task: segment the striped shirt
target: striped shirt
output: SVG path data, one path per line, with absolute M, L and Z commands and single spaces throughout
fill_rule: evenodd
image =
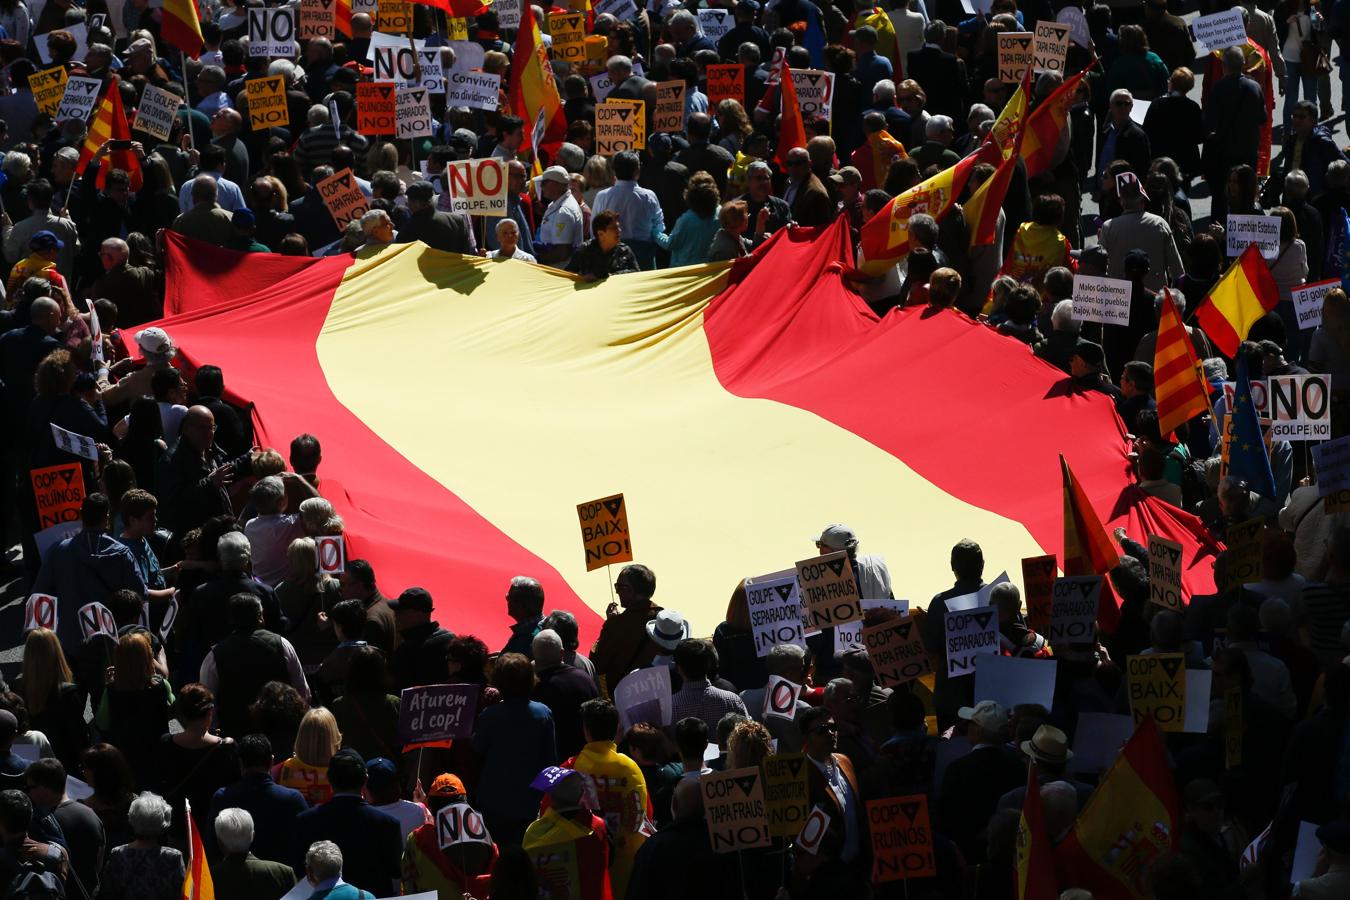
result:
M 1341 642 L 1342 627 L 1350 617 L 1350 584 L 1319 583 L 1306 585 L 1303 590 L 1302 600 L 1306 614 L 1311 648 L 1318 656 L 1323 665 L 1344 655 L 1346 650 Z

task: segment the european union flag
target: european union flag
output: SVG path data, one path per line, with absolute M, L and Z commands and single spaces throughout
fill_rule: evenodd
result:
M 1340 269 L 1342 286 L 1345 290 L 1350 291 L 1350 215 L 1347 215 L 1345 208 L 1341 208 L 1342 219 L 1337 230 Z
M 1229 451 L 1228 475 L 1244 480 L 1252 491 L 1269 498 L 1275 499 L 1275 485 L 1257 411 L 1252 402 L 1249 377 L 1245 358 L 1239 354 L 1232 410 L 1232 436 Z
M 802 39 L 802 44 L 810 53 L 812 68 L 823 69 L 825 65 L 825 58 L 824 54 L 826 42 L 819 10 L 814 4 L 806 4 L 807 14 L 807 24 Z

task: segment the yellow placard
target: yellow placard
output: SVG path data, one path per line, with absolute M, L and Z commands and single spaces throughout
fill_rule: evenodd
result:
M 832 627 L 862 618 L 861 599 L 853 569 L 846 550 L 842 550 L 797 562 L 796 571 L 803 603 L 807 611 L 807 623 L 812 630 Z
M 583 13 L 572 12 L 551 14 L 548 19 L 550 33 L 552 37 L 552 54 L 555 59 L 568 63 L 581 64 L 585 59 L 585 17 Z
M 1252 584 L 1262 581 L 1262 553 L 1264 520 L 1258 517 L 1229 526 L 1226 535 L 1225 574 L 1224 583 L 1219 586 L 1221 591 L 1226 591 L 1238 585 Z
M 285 90 L 285 80 L 282 75 L 262 78 L 247 79 L 245 83 L 250 125 L 252 131 L 263 130 L 273 127 L 288 127 L 289 117 L 287 98 Z
M 619 494 L 577 505 L 577 511 L 582 532 L 587 572 L 613 563 L 631 561 L 633 557 L 624 496 Z
M 377 30 L 387 34 L 404 34 L 412 30 L 412 3 L 408 0 L 378 0 L 377 7 Z
M 28 82 L 39 112 L 55 117 L 60 105 L 68 78 L 68 73 L 64 66 L 57 66 L 28 75 Z
M 764 777 L 764 797 L 770 835 L 774 837 L 794 837 L 801 831 L 808 809 L 807 762 L 803 753 L 784 753 L 770 756 L 763 760 L 761 766 Z
M 1180 732 L 1184 729 L 1186 672 L 1183 653 L 1160 653 L 1127 657 L 1127 686 L 1132 714 L 1136 725 L 1147 715 L 1151 715 L 1161 731 Z
M 612 156 L 620 152 L 643 149 L 645 145 L 645 102 L 638 100 L 607 99 L 596 106 L 595 119 L 595 153 L 604 156 Z
M 465 41 L 469 40 L 469 34 L 468 19 L 464 18 L 448 18 L 447 23 L 448 39 L 456 41 Z

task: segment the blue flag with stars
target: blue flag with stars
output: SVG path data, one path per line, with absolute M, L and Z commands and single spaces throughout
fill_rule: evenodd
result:
M 1350 292 L 1350 215 L 1347 215 L 1345 208 L 1341 208 L 1342 219 L 1337 231 L 1337 249 L 1339 253 L 1339 266 L 1341 277 L 1342 288 Z
M 1252 401 L 1248 371 L 1245 357 L 1239 355 L 1231 416 L 1232 420 L 1232 437 L 1230 442 L 1228 472 L 1230 476 L 1242 479 L 1248 484 L 1249 489 L 1265 497 L 1275 499 L 1275 486 L 1271 468 L 1257 411 Z
M 823 69 L 825 65 L 825 55 L 826 39 L 823 29 L 819 9 L 813 4 L 806 4 L 807 12 L 807 24 L 802 39 L 802 44 L 810 53 L 812 68 Z

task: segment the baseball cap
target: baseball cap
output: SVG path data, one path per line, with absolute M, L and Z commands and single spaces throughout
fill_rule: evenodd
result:
M 858 169 L 852 166 L 844 166 L 829 176 L 829 179 L 836 184 L 861 184 L 861 175 Z
M 149 52 L 153 53 L 154 45 L 150 40 L 143 38 L 133 41 L 129 46 L 127 52 L 128 56 L 134 55 L 141 52 Z
M 175 348 L 173 341 L 163 329 L 156 327 L 150 327 L 135 333 L 135 340 L 138 346 L 143 352 L 158 355 L 164 355 L 173 352 Z
M 1009 718 L 1007 710 L 995 700 L 985 700 L 978 703 L 973 707 L 961 707 L 958 711 L 958 717 L 989 731 L 998 731 L 1007 725 Z
M 842 524 L 831 524 L 822 531 L 819 536 L 813 539 L 814 543 L 828 547 L 832 551 L 846 550 L 850 545 L 856 545 L 857 541 L 856 535 L 850 527 Z
M 66 244 L 55 233 L 49 230 L 42 230 L 33 234 L 29 242 L 29 249 L 36 250 L 63 249 Z
M 333 755 L 327 767 L 331 781 L 334 774 L 338 775 L 337 781 L 342 782 L 341 774 L 346 773 L 356 778 L 365 777 L 368 773 L 368 769 L 364 760 L 357 750 L 350 748 L 343 748 Z
M 389 602 L 389 607 L 395 611 L 405 609 L 430 613 L 434 607 L 432 597 L 426 589 L 419 587 L 412 587 L 403 591 L 396 600 Z
M 396 764 L 390 759 L 383 757 L 378 757 L 369 761 L 366 765 L 369 786 L 374 789 L 379 790 L 395 783 L 398 778 L 398 772 Z
M 465 796 L 467 792 L 462 781 L 457 775 L 450 773 L 442 773 L 433 780 L 428 796 L 438 796 L 442 797 Z
M 546 181 L 552 181 L 566 187 L 569 183 L 568 172 L 564 167 L 555 165 L 549 167 L 542 173 L 541 178 Z
M 584 809 L 582 801 L 584 790 L 583 780 L 576 772 L 556 782 L 549 794 L 551 804 L 558 813 L 571 813 Z
M 237 227 L 250 229 L 256 226 L 256 219 L 254 213 L 250 210 L 246 208 L 239 208 L 234 211 L 232 215 L 232 224 Z

